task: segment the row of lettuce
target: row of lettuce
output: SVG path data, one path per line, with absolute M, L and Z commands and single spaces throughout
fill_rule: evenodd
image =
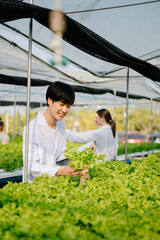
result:
M 115 240 L 140 240 L 160 239 L 160 170 L 159 166 L 160 160 L 160 154 L 152 154 L 145 158 L 138 161 L 133 160 L 131 164 L 122 161 L 108 162 L 94 161 L 97 156 L 92 154 L 90 150 L 87 154 L 84 150 L 81 159 L 84 163 L 88 161 L 86 157 L 89 153 L 92 160 L 92 166 L 89 167 L 90 180 L 87 180 L 81 184 L 79 177 L 73 178 L 61 176 L 62 177 L 50 177 L 46 175 L 36 178 L 32 184 L 28 183 L 9 183 L 0 190 L 0 239 L 9 240 L 30 239 L 81 240 L 100 240 L 104 239 Z M 70 155 L 75 154 L 74 150 Z
M 22 149 L 22 138 L 20 138 L 16 137 L 14 144 L 12 141 L 10 144 L 4 145 L 1 144 L 0 147 L 0 169 L 2 169 L 5 171 L 12 171 L 17 169 L 22 168 L 23 164 Z M 128 144 L 127 151 L 129 153 L 133 153 L 152 150 L 152 143 L 137 143 L 135 144 Z M 73 148 L 78 149 L 78 148 L 80 145 L 78 144 L 67 142 L 67 147 L 66 152 L 67 154 L 69 150 Z M 118 154 L 119 155 L 125 154 L 125 144 L 119 143 Z M 160 144 L 156 143 L 153 143 L 153 149 L 160 150 Z

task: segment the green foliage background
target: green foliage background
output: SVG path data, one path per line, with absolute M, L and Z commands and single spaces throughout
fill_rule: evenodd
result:
M 12 142 L 12 138 L 11 137 L 11 142 L 10 144 L 6 144 L 4 145 L 0 144 L 0 169 L 2 169 L 6 171 L 10 171 L 21 168 L 23 165 L 22 146 L 22 137 L 15 136 L 15 142 Z M 128 153 L 132 153 L 146 151 L 152 150 L 152 143 L 144 142 L 145 143 L 128 144 L 127 151 Z M 66 152 L 67 155 L 71 149 L 73 149 L 77 151 L 79 146 L 83 144 L 79 144 L 71 143 L 67 141 Z M 125 154 L 125 144 L 121 143 L 119 143 L 118 154 L 119 155 Z M 160 144 L 156 143 L 153 143 L 153 149 L 155 149 L 160 150 Z M 73 157 L 75 160 L 76 156 L 81 159 L 80 153 L 78 154 L 74 153 Z M 69 158 L 71 157 L 69 156 L 68 156 Z
M 64 118 L 64 122 L 66 126 L 66 129 L 70 129 L 72 130 L 74 129 L 74 125 L 76 121 L 79 122 L 79 126 L 75 129 L 78 131 L 85 131 L 89 129 L 94 129 L 96 128 L 96 124 L 94 120 L 96 110 L 87 110 L 83 109 L 79 110 L 72 110 L 72 107 L 68 115 Z M 140 109 L 130 109 L 129 112 L 129 130 L 135 130 L 140 131 L 146 135 L 148 137 L 150 136 L 151 132 L 151 115 L 150 110 Z M 126 130 L 125 129 L 125 109 L 123 108 L 117 108 L 116 111 L 116 118 L 117 132 Z M 160 132 L 160 121 L 159 112 L 154 111 L 153 114 L 153 132 Z M 23 132 L 23 128 L 25 124 L 26 118 L 25 116 L 20 116 L 20 134 L 21 136 Z M 13 134 L 13 116 L 9 116 L 9 132 L 12 137 Z M 15 135 L 19 135 L 18 128 L 18 114 L 16 114 L 15 125 Z M 34 118 L 36 115 L 36 113 L 32 111 L 30 113 L 30 120 Z M 114 118 L 114 111 L 112 107 L 108 110 L 111 112 L 112 118 Z M 1 116 L 4 121 L 5 121 L 5 113 Z

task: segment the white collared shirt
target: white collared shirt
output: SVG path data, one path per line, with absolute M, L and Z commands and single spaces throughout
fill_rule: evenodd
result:
M 52 133 L 53 141 L 54 146 L 55 144 L 56 133 L 56 129 L 52 128 L 50 128 Z

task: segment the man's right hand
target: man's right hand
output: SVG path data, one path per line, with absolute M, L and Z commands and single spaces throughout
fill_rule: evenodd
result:
M 56 176 L 68 176 L 73 177 L 80 176 L 84 176 L 88 173 L 87 166 L 85 166 L 84 164 L 83 169 L 82 171 L 75 171 L 72 166 L 66 165 L 68 166 L 63 166 L 59 168 L 58 173 L 57 171 Z

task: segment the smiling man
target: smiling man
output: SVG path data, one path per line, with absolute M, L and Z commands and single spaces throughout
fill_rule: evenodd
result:
M 66 133 L 64 124 L 62 120 L 69 111 L 71 106 L 74 102 L 75 98 L 75 94 L 71 86 L 62 82 L 58 81 L 57 82 L 51 83 L 47 90 L 46 95 L 47 105 L 48 105 L 47 109 L 44 113 L 40 113 L 30 122 L 29 127 L 29 141 L 28 164 L 28 181 L 32 182 L 35 177 L 40 176 L 47 173 L 50 176 L 59 176 L 64 175 L 73 177 L 86 175 L 88 171 L 87 169 L 78 172 L 68 165 L 68 160 L 64 158 L 64 154 L 66 147 Z M 23 138 L 23 162 L 25 159 L 25 129 L 24 127 Z

